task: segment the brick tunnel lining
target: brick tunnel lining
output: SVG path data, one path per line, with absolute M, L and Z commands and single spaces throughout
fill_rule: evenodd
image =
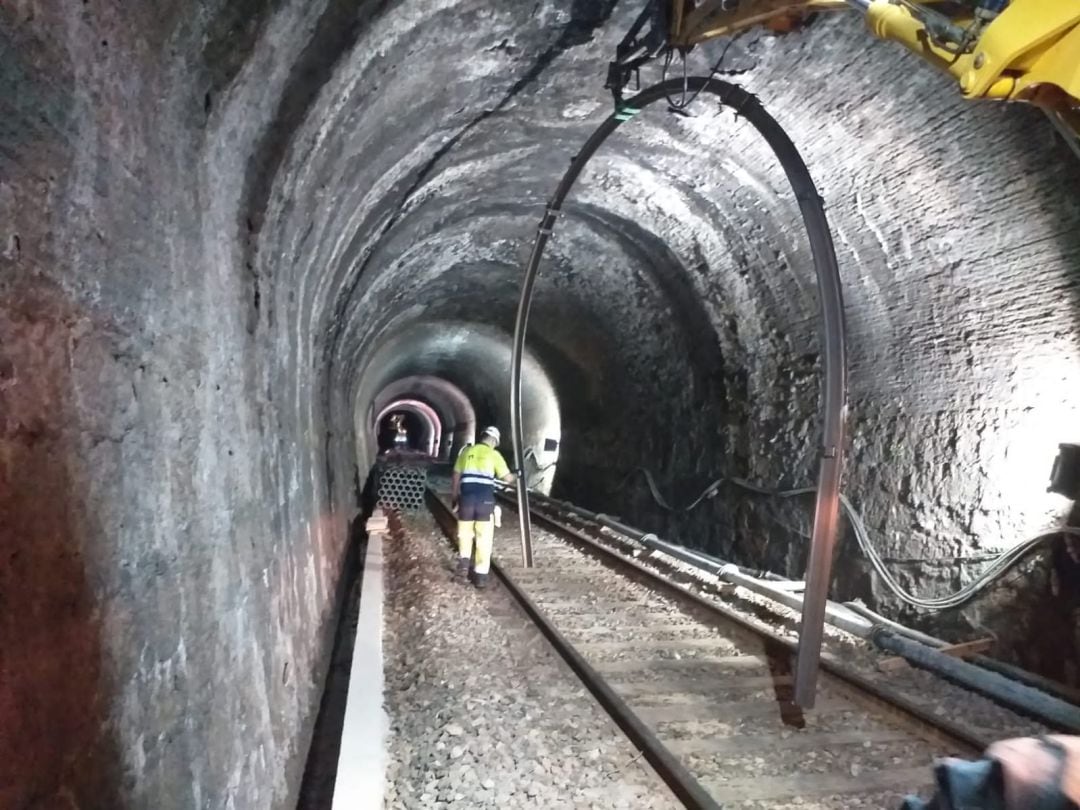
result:
M 607 103 L 599 83 L 632 8 L 594 31 L 578 2 L 500 9 L 462 0 L 419 14 L 417 3 L 282 2 L 173 4 L 155 14 L 105 1 L 72 13 L 46 2 L 0 9 L 0 175 L 0 398 L 2 465 L 0 594 L 40 619 L 28 626 L 5 609 L 0 646 L 16 650 L 1 706 L 23 705 L 42 689 L 68 697 L 41 707 L 41 720 L 4 739 L 0 760 L 23 773 L 14 801 L 99 794 L 178 807 L 231 798 L 240 806 L 291 805 L 333 632 L 336 588 L 354 502 L 357 409 L 363 372 L 389 334 L 462 322 L 510 332 L 519 266 L 547 193 Z M 1015 540 L 1061 515 L 1042 490 L 1060 425 L 1076 424 L 1076 333 L 1080 171 L 1032 110 L 964 105 L 941 80 L 890 46 L 868 42 L 857 21 L 840 16 L 781 39 L 748 37 L 732 50 L 732 65 L 790 132 L 827 200 L 843 269 L 852 347 L 852 444 L 847 486 L 883 549 L 916 588 L 949 587 L 969 573 L 953 561 Z M 583 180 L 544 268 L 534 316 L 532 353 L 557 391 L 564 426 L 557 488 L 580 502 L 745 560 L 798 570 L 802 511 L 720 499 L 683 520 L 659 516 L 638 484 L 619 485 L 635 465 L 649 466 L 676 495 L 721 472 L 784 485 L 806 482 L 813 465 L 817 367 L 812 276 L 790 198 L 741 125 L 710 109 L 689 120 L 656 115 L 635 123 Z M 1066 633 L 1070 593 L 1048 604 L 1044 570 L 973 611 L 967 619 L 1022 638 L 1037 606 L 1043 625 Z M 839 587 L 871 595 L 863 567 L 843 559 Z M 494 376 L 468 393 L 495 413 L 503 395 Z M 88 663 L 78 690 L 67 677 L 72 658 Z

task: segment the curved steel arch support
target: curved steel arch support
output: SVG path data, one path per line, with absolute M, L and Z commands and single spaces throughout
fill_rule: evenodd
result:
M 530 567 L 533 561 L 527 485 L 520 473 L 524 468 L 521 399 L 522 360 L 534 287 L 543 252 L 563 203 L 583 169 L 606 139 L 621 125 L 650 104 L 682 91 L 711 94 L 751 124 L 771 147 L 793 189 L 807 232 L 817 279 L 821 325 L 823 376 L 820 414 L 822 442 L 814 520 L 798 646 L 794 695 L 797 704 L 807 709 L 814 705 L 827 598 L 838 522 L 846 407 L 846 342 L 841 283 L 832 238 L 822 202 L 804 161 L 786 133 L 755 97 L 736 85 L 704 77 L 679 78 L 655 84 L 621 104 L 590 136 L 559 183 L 543 214 L 524 276 L 515 327 L 511 373 L 511 414 L 523 565 Z
M 427 425 L 429 433 L 428 454 L 434 456 L 437 448 L 441 442 L 443 430 L 442 421 L 433 407 L 422 401 L 412 398 L 403 398 L 394 400 L 382 408 L 373 423 L 375 430 L 386 416 L 394 410 L 405 410 L 420 416 Z

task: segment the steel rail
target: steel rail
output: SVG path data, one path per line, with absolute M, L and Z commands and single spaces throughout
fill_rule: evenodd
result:
M 618 694 L 546 617 L 542 611 L 510 575 L 493 560 L 491 570 L 605 710 L 644 756 L 672 791 L 686 807 L 695 810 L 721 810 L 721 806 L 710 796 L 708 792 Z M 443 532 L 452 540 L 455 536 L 456 520 L 447 506 L 429 487 L 426 493 L 429 508 Z
M 534 507 L 533 514 L 535 520 L 570 540 L 587 552 L 613 563 L 615 567 L 632 570 L 651 585 L 668 593 L 678 600 L 690 603 L 712 617 L 719 624 L 733 624 L 773 645 L 778 645 L 789 652 L 796 652 L 799 646 L 791 640 L 757 625 L 746 617 L 705 597 L 602 544 L 574 527 L 568 526 L 545 514 L 543 510 Z M 841 681 L 873 703 L 888 710 L 913 727 L 934 730 L 935 735 L 955 748 L 958 753 L 977 755 L 992 742 L 975 734 L 968 729 L 946 718 L 937 716 L 905 696 L 880 685 L 828 655 L 821 659 L 821 666 L 827 673 Z M 500 493 L 502 499 L 513 502 L 508 497 Z
M 560 181 L 543 214 L 523 278 L 515 325 L 511 366 L 510 416 L 517 484 L 522 562 L 525 568 L 533 566 L 528 488 L 524 478 L 524 448 L 521 393 L 522 362 L 533 293 L 543 252 L 565 200 L 586 165 L 611 134 L 647 106 L 681 92 L 712 95 L 755 128 L 773 151 L 791 186 L 805 225 L 817 280 L 821 328 L 822 386 L 820 415 L 821 443 L 816 499 L 795 674 L 795 703 L 805 708 L 813 707 L 821 652 L 827 597 L 838 522 L 846 411 L 847 359 L 841 282 L 831 234 L 821 198 L 802 157 L 784 130 L 753 95 L 740 87 L 715 78 L 698 76 L 673 79 L 655 84 L 622 103 L 589 137 Z
M 871 612 L 861 614 L 845 605 L 829 603 L 828 622 L 854 635 L 867 639 L 880 649 L 901 656 L 911 664 L 959 685 L 1013 711 L 1029 717 L 1059 732 L 1070 734 L 1080 733 L 1080 707 L 1058 690 L 1042 688 L 1038 676 L 1023 677 L 1012 671 L 984 663 L 994 661 L 983 656 L 970 662 L 952 657 L 940 651 L 943 642 L 912 631 Z M 775 581 L 763 581 L 739 575 L 737 567 L 707 558 L 602 515 L 542 496 L 536 500 L 544 507 L 538 511 L 551 519 L 551 512 L 558 513 L 557 523 L 568 517 L 599 528 L 607 528 L 649 549 L 662 552 L 727 582 L 741 586 L 793 609 L 798 609 L 800 597 L 778 589 Z

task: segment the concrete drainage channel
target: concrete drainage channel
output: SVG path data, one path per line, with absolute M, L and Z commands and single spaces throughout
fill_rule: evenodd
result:
M 388 721 L 383 705 L 383 669 L 384 539 L 401 528 L 396 516 L 378 508 L 361 529 L 359 523 L 354 524 L 352 549 L 346 559 L 346 590 L 330 665 L 309 752 L 297 806 L 298 810 L 347 810 L 382 807 Z
M 384 681 L 383 662 L 384 540 L 391 529 L 400 527 L 396 514 L 381 511 L 367 520 L 367 543 L 363 567 L 358 616 L 348 682 L 348 689 L 331 808 L 335 810 L 352 810 L 363 807 L 377 808 L 383 805 L 387 739 L 389 723 L 383 704 Z
M 940 755 L 974 755 L 992 738 L 953 720 L 948 710 L 928 708 L 832 661 L 824 681 L 821 701 L 814 712 L 802 712 L 791 700 L 791 668 L 795 644 L 633 560 L 629 545 L 618 551 L 557 523 L 551 514 L 534 508 L 533 515 L 546 530 L 537 531 L 536 568 L 521 569 L 510 552 L 492 569 L 581 679 L 687 807 L 759 807 L 792 801 L 817 807 L 894 806 L 900 796 L 930 786 L 933 760 Z M 453 538 L 454 518 L 437 494 L 428 492 L 428 505 L 445 532 Z M 513 549 L 514 516 L 509 514 L 496 548 Z M 1043 729 L 1017 725 L 1018 733 L 1033 733 Z

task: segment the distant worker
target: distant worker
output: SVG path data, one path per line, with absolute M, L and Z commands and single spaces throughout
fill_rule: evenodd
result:
M 456 461 L 452 477 L 452 497 L 457 506 L 459 559 L 457 565 L 457 574 L 463 579 L 468 578 L 475 539 L 476 553 L 473 581 L 478 589 L 486 587 L 490 566 L 494 537 L 495 479 L 508 483 L 514 480 L 505 460 L 496 449 L 500 441 L 500 433 L 496 427 L 486 427 L 477 444 L 466 447 Z
M 391 420 L 395 432 L 394 439 L 394 446 L 395 450 L 406 450 L 408 442 L 408 434 L 403 415 L 395 415 Z

